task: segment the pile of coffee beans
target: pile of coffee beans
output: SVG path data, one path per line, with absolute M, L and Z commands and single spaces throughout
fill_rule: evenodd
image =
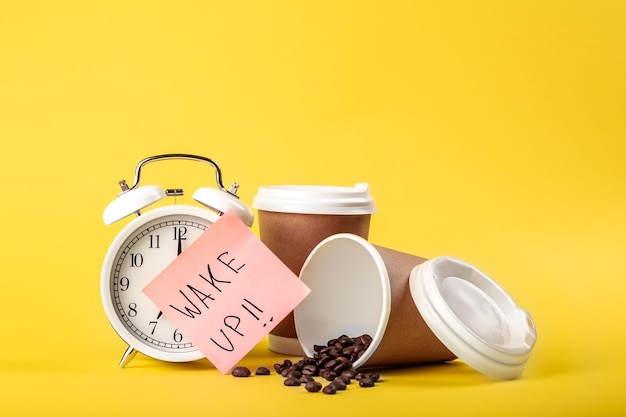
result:
M 334 394 L 338 391 L 345 390 L 353 381 L 357 381 L 360 387 L 373 387 L 379 379 L 379 373 L 362 373 L 353 369 L 353 364 L 368 348 L 372 340 L 371 336 L 365 334 L 354 338 L 345 335 L 329 340 L 326 345 L 315 345 L 313 349 L 315 353 L 312 357 L 305 357 L 295 363 L 286 358 L 282 363 L 274 363 L 274 371 L 284 377 L 284 386 L 298 386 L 303 385 L 308 392 L 317 392 L 321 391 L 326 394 Z M 232 370 L 232 375 L 238 377 L 248 377 L 252 372 L 244 367 L 237 367 Z M 254 374 L 258 375 L 269 375 L 269 369 L 260 366 Z M 328 382 L 325 386 L 320 382 L 316 381 L 315 377 L 321 378 Z

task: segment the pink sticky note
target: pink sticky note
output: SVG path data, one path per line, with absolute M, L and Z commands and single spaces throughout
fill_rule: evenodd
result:
M 310 291 L 250 230 L 234 213 L 228 212 L 209 228 L 142 290 L 180 330 L 223 374 L 228 372 L 266 335 L 304 299 Z

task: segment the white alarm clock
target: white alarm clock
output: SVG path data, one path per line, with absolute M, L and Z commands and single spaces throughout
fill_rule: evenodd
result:
M 120 362 L 122 368 L 139 352 L 162 361 L 181 362 L 197 360 L 203 357 L 200 351 L 168 320 L 154 303 L 141 290 L 208 228 L 218 220 L 220 215 L 229 210 L 234 211 L 246 225 L 251 226 L 254 219 L 252 210 L 238 199 L 236 193 L 238 186 L 235 182 L 229 189 L 223 187 L 220 167 L 213 160 L 201 156 L 185 154 L 166 154 L 144 158 L 136 167 L 134 184 L 129 188 L 124 180 L 120 181 L 121 194 L 104 209 L 103 220 L 108 225 L 133 214 L 137 215 L 114 239 L 105 256 L 101 276 L 101 297 L 107 317 L 118 335 L 129 345 Z M 199 188 L 192 198 L 203 206 L 177 205 L 160 206 L 144 214 L 140 210 L 166 197 L 183 195 L 183 189 L 163 189 L 155 185 L 139 186 L 142 166 L 150 162 L 170 159 L 179 159 L 200 161 L 212 165 L 215 169 L 218 188 Z

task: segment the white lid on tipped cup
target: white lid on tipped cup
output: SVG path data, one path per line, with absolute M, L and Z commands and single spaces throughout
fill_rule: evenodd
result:
M 370 194 L 369 185 L 365 183 L 358 183 L 353 187 L 305 185 L 283 185 L 260 187 L 253 201 L 252 207 L 260 210 L 285 213 L 316 214 L 347 215 L 362 214 L 370 214 L 376 211 L 374 201 Z
M 413 269 L 409 282 L 412 296 L 423 318 L 437 337 L 451 352 L 482 373 L 501 379 L 513 379 L 520 376 L 537 337 L 535 325 L 529 313 L 518 307 L 512 299 L 498 284 L 477 268 L 460 260 L 449 257 L 439 257 L 427 261 Z

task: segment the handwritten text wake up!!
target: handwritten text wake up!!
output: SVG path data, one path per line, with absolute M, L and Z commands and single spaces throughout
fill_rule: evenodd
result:
M 179 292 L 187 303 L 177 306 L 170 304 L 169 306 L 178 313 L 187 317 L 193 319 L 202 314 L 203 310 L 209 310 L 211 301 L 215 301 L 214 292 L 223 293 L 222 288 L 233 282 L 229 279 L 220 279 L 216 277 L 209 264 L 206 265 L 207 272 L 197 274 L 203 287 L 201 288 L 197 285 L 186 284 L 187 291 L 179 288 Z M 245 335 L 239 329 L 242 319 L 240 314 L 246 312 L 256 320 L 261 321 L 261 315 L 264 311 L 251 301 L 244 297 L 240 305 L 243 311 L 225 316 L 223 320 L 224 328 L 219 329 L 220 336 L 218 337 L 219 341 L 212 337 L 208 338 L 218 347 L 226 351 L 233 351 L 235 347 L 231 339 L 233 337 L 244 337 Z M 241 270 L 245 267 L 245 263 L 237 264 L 234 257 L 227 260 L 222 259 L 230 253 L 227 251 L 220 254 L 216 259 L 218 262 L 227 267 L 226 273 L 231 274 L 239 274 Z M 268 321 L 273 322 L 273 317 L 270 317 Z M 266 322 L 263 327 L 267 326 Z

